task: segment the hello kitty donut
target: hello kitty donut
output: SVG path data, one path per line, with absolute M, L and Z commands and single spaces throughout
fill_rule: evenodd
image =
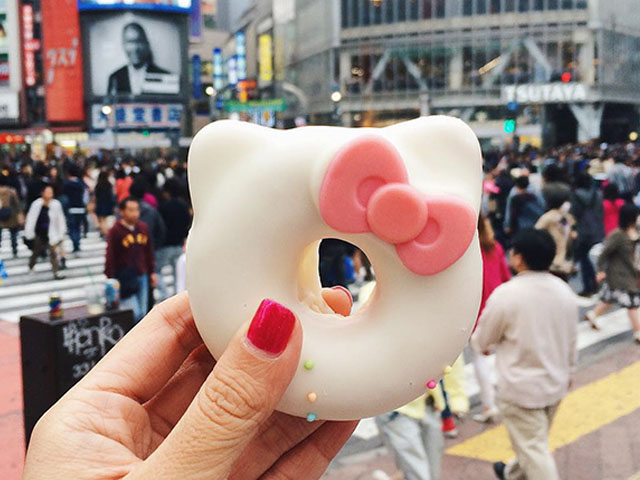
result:
M 406 404 L 434 386 L 448 365 L 455 360 L 467 341 L 476 318 L 482 290 L 482 264 L 476 229 L 482 186 L 481 152 L 475 135 L 462 121 L 435 115 L 380 129 L 366 128 L 307 127 L 281 131 L 233 121 L 214 122 L 195 136 L 189 155 L 189 178 L 195 216 L 187 247 L 187 284 L 194 317 L 202 339 L 217 359 L 239 327 L 252 316 L 263 298 L 270 298 L 293 310 L 303 329 L 303 345 L 299 369 L 278 407 L 282 412 L 311 419 L 347 420 L 374 416 Z M 373 264 L 377 279 L 376 289 L 363 307 L 347 318 L 333 313 L 322 298 L 318 272 L 318 244 L 322 238 L 339 238 L 361 247 Z

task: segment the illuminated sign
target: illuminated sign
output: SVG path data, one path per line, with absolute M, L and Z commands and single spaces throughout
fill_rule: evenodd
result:
M 23 50 L 24 64 L 25 84 L 30 87 L 35 86 L 36 82 L 35 52 L 40 49 L 40 41 L 34 38 L 34 14 L 33 7 L 26 3 L 22 8 L 23 34 Z
M 43 41 L 45 48 L 45 71 L 46 105 L 47 120 L 51 122 L 84 122 L 83 89 L 83 68 L 80 49 L 80 30 L 78 12 L 75 0 L 58 0 L 55 4 L 51 2 L 42 2 Z
M 83 11 L 86 10 L 102 10 L 125 9 L 133 9 L 157 11 L 166 11 L 184 13 L 190 13 L 192 9 L 192 0 L 78 0 L 78 8 Z
M 247 76 L 246 53 L 246 36 L 244 32 L 240 31 L 235 34 L 236 52 L 236 69 L 238 80 L 246 80 Z
M 552 103 L 565 103 L 584 102 L 588 100 L 590 96 L 590 91 L 589 87 L 583 84 L 574 82 L 570 83 L 529 84 L 508 86 L 502 87 L 502 95 L 504 102 L 516 102 L 521 104 Z
M 214 81 L 213 86 L 216 91 L 220 91 L 223 87 L 223 61 L 222 52 L 220 48 L 215 48 L 213 51 L 213 73 Z
M 261 34 L 258 39 L 259 61 L 259 80 L 268 83 L 273 81 L 273 67 L 272 44 L 272 37 L 268 34 Z
M 100 104 L 93 104 L 91 110 L 91 125 L 94 130 L 102 130 L 109 128 L 118 130 L 137 129 L 178 129 L 181 127 L 183 112 L 183 105 L 179 104 L 158 104 L 131 103 L 127 104 L 119 104 L 113 105 L 109 115 L 105 115 L 102 110 L 104 105 Z

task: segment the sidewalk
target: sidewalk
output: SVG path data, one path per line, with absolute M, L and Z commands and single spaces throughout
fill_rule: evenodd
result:
M 627 480 L 640 471 L 640 382 L 640 347 L 627 341 L 611 344 L 592 356 L 576 375 L 574 388 L 559 412 L 551 434 L 551 445 L 557 447 L 554 454 L 561 478 L 585 480 Z M 441 480 L 494 479 L 491 461 L 501 460 L 506 461 L 512 456 L 504 427 L 493 425 L 484 426 L 468 420 L 459 423 L 460 437 L 454 440 L 447 440 L 442 465 Z M 392 456 L 382 447 L 367 452 L 339 458 L 325 475 L 323 480 L 385 480 L 397 473 Z

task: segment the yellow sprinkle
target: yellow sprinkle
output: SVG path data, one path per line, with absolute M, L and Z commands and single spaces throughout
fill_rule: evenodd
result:
M 311 403 L 315 403 L 317 399 L 317 394 L 314 392 L 309 392 L 307 396 L 307 400 Z
M 452 369 L 452 367 L 450 366 L 446 366 L 444 369 L 444 374 L 446 375 L 451 373 Z

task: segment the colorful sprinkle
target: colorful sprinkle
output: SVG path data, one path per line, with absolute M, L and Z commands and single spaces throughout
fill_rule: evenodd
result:
M 313 422 L 317 419 L 317 415 L 313 413 L 309 413 L 306 418 L 307 421 L 309 422 Z
M 307 396 L 307 400 L 311 403 L 315 403 L 317 399 L 317 394 L 314 392 L 309 392 Z
M 447 375 L 451 373 L 452 369 L 452 367 L 450 366 L 446 366 L 444 369 L 444 374 Z
M 315 367 L 315 363 L 311 360 L 306 360 L 304 363 L 304 368 L 309 371 L 313 369 Z
M 435 381 L 436 380 L 431 380 L 427 382 L 427 388 L 431 390 L 435 389 L 437 384 Z

